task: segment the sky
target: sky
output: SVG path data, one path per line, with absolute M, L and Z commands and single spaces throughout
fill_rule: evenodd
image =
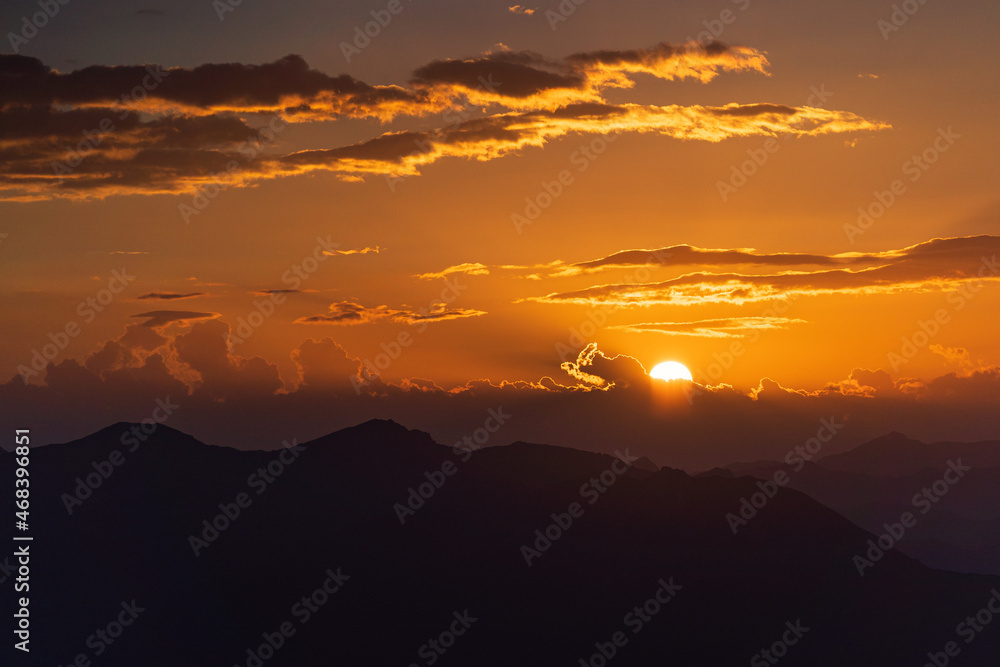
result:
M 7 2 L 0 11 L 0 154 L 0 255 L 5 421 L 36 420 L 44 442 L 78 437 L 118 419 L 142 420 L 167 395 L 183 405 L 170 424 L 221 445 L 275 446 L 292 431 L 315 435 L 371 417 L 393 418 L 445 440 L 468 434 L 497 405 L 518 409 L 494 442 L 524 439 L 606 450 L 615 437 L 630 434 L 660 463 L 693 468 L 780 454 L 832 417 L 849 419 L 839 448 L 894 430 L 931 440 L 1000 438 L 1000 341 L 995 333 L 1000 292 L 997 174 L 995 3 L 817 2 L 572 2 L 523 5 L 495 2 L 199 2 L 65 4 L 45 15 L 37 2 Z M 669 359 L 688 366 L 696 384 L 651 380 L 647 371 Z

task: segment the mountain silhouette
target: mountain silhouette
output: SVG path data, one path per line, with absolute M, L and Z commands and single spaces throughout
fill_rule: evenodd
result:
M 950 641 L 961 643 L 961 665 L 996 665 L 1000 628 L 987 627 L 966 645 L 956 633 L 956 625 L 985 606 L 1000 578 L 933 570 L 892 549 L 859 574 L 856 561 L 877 537 L 801 492 L 784 487 L 770 497 L 754 477 L 691 476 L 679 470 L 632 461 L 624 441 L 615 456 L 529 443 L 462 449 L 440 446 L 429 435 L 377 419 L 277 451 L 243 451 L 207 445 L 162 425 L 135 446 L 124 444 L 137 425 L 120 423 L 73 442 L 32 449 L 32 664 L 70 665 L 82 653 L 96 665 L 162 666 L 461 665 L 770 665 L 762 651 L 788 665 L 922 665 Z M 734 535 L 730 518 L 750 499 L 767 499 Z M 0 457 L 4 479 L 11 479 L 12 456 Z
M 819 460 L 825 469 L 888 477 L 901 477 L 911 475 L 928 468 L 937 469 L 944 466 L 949 459 L 962 458 L 966 464 L 979 468 L 1000 467 L 1000 442 L 990 441 L 967 443 L 940 442 L 928 444 L 912 439 L 898 432 L 893 432 L 845 452 L 824 457 Z
M 707 476 L 742 474 L 768 480 L 779 470 L 790 471 L 789 487 L 803 492 L 868 530 L 880 533 L 886 521 L 896 521 L 904 511 L 912 513 L 920 520 L 899 543 L 898 549 L 933 567 L 961 572 L 976 572 L 1000 575 L 1000 442 L 952 443 L 922 443 L 899 433 L 891 433 L 847 452 L 804 463 L 798 471 L 785 462 L 765 461 L 741 463 L 702 473 Z M 952 465 L 968 468 L 960 477 L 952 469 Z M 946 476 L 956 483 L 947 483 Z

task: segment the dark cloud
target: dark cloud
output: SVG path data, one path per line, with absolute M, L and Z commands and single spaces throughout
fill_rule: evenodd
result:
M 207 296 L 207 293 L 203 292 L 184 293 L 168 292 L 150 292 L 141 295 L 135 298 L 142 300 L 172 300 L 185 299 L 203 296 Z
M 70 358 L 48 366 L 42 384 L 25 385 L 17 375 L 0 388 L 0 426 L 15 428 L 14 423 L 47 423 L 46 434 L 55 441 L 77 437 L 121 419 L 146 419 L 160 398 L 181 405 L 170 424 L 210 442 L 248 448 L 267 447 L 293 437 L 303 440 L 374 417 L 391 418 L 428 432 L 447 444 L 479 428 L 491 408 L 512 416 L 495 437 L 496 444 L 522 440 L 611 452 L 627 443 L 633 454 L 648 456 L 658 463 L 697 471 L 740 460 L 781 459 L 787 451 L 814 436 L 825 420 L 843 425 L 823 453 L 843 451 L 894 429 L 923 440 L 979 440 L 998 436 L 995 414 L 1000 407 L 1000 367 L 986 367 L 930 379 L 892 378 L 883 370 L 855 369 L 848 379 L 816 391 L 794 390 L 764 378 L 753 390 L 652 380 L 637 360 L 589 346 L 549 378 L 496 382 L 481 378 L 447 390 L 419 377 L 389 382 L 332 340 L 308 340 L 291 353 L 298 374 L 283 382 L 275 365 L 263 359 L 239 357 L 228 350 L 229 325 L 219 320 L 198 322 L 174 337 L 132 324 L 120 338 L 103 345 L 82 364 Z
M 533 300 L 551 303 L 605 303 L 623 306 L 648 305 L 654 303 L 685 305 L 710 302 L 724 302 L 740 304 L 803 294 L 842 293 L 889 293 L 905 291 L 922 291 L 965 282 L 978 283 L 1000 279 L 1000 269 L 996 257 L 1000 250 L 1000 236 L 985 236 L 937 239 L 898 250 L 859 256 L 833 256 L 832 260 L 843 258 L 846 263 L 872 263 L 876 266 L 855 269 L 832 269 L 762 274 L 694 272 L 656 283 L 631 283 L 599 285 L 579 290 L 550 294 Z M 742 250 L 727 256 L 734 263 L 745 263 L 755 258 Z M 714 253 L 726 254 L 732 251 L 708 251 L 709 258 Z M 784 262 L 789 256 L 782 256 L 778 261 Z
M 555 69 L 556 65 L 545 60 L 540 54 L 500 52 L 480 58 L 463 60 L 438 60 L 418 68 L 414 73 L 413 83 L 417 85 L 445 84 L 464 88 L 471 91 L 480 90 L 507 97 L 525 98 L 553 89 L 581 89 L 587 81 L 583 74 L 569 71 L 552 71 L 543 67 Z
M 0 79 L 4 84 L 0 89 L 0 110 L 16 106 L 45 107 L 56 105 L 78 105 L 99 106 L 119 102 L 137 87 L 144 90 L 139 96 L 144 103 L 159 102 L 163 108 L 179 107 L 186 110 L 204 110 L 279 111 L 296 101 L 309 100 L 309 106 L 335 115 L 378 116 L 380 106 L 393 103 L 418 101 L 419 94 L 396 87 L 372 87 L 347 75 L 331 76 L 310 68 L 301 56 L 289 55 L 272 63 L 253 65 L 233 63 L 201 65 L 192 69 L 178 68 L 164 69 L 157 65 L 137 66 L 92 66 L 66 73 L 51 70 L 39 60 L 25 56 L 2 54 L 0 58 Z
M 189 331 L 175 338 L 174 345 L 179 361 L 187 365 L 199 375 L 199 380 L 195 383 L 194 392 L 203 392 L 215 400 L 230 400 L 243 396 L 271 395 L 283 387 L 277 367 L 260 357 L 246 358 L 230 354 L 228 343 L 230 329 L 228 324 L 219 320 L 194 323 Z
M 417 175 L 423 166 L 451 156 L 487 161 L 573 133 L 650 132 L 677 138 L 716 141 L 739 136 L 806 135 L 887 128 L 846 112 L 763 104 L 729 104 L 722 107 L 611 105 L 604 98 L 605 88 L 630 88 L 637 73 L 668 80 L 692 77 L 706 82 L 723 71 L 767 71 L 763 53 L 744 47 L 661 44 L 650 49 L 581 54 L 553 61 L 531 52 L 501 51 L 472 59 L 435 61 L 417 69 L 409 87 L 369 85 L 346 75 L 330 76 L 311 68 L 296 54 L 262 65 L 231 63 L 164 69 L 157 66 L 93 66 L 65 73 L 52 70 L 37 59 L 18 55 L 0 55 L 0 199 L 26 201 L 56 197 L 98 198 L 121 194 L 194 193 L 205 187 L 243 187 L 259 180 L 327 169 L 348 181 L 371 175 L 394 177 Z M 353 117 L 391 118 L 436 113 L 469 105 L 501 107 L 501 112 L 435 130 L 390 132 L 347 146 L 280 153 L 276 144 L 261 152 L 256 140 L 262 137 L 270 144 L 283 124 Z M 251 125 L 247 119 L 263 115 L 271 117 L 264 125 Z
M 361 386 L 361 380 L 368 377 L 360 360 L 351 357 L 345 349 L 331 339 L 326 338 L 319 341 L 308 339 L 292 352 L 292 358 L 299 370 L 298 390 L 304 392 L 327 392 L 333 395 L 341 395 L 349 392 L 353 393 L 356 386 Z

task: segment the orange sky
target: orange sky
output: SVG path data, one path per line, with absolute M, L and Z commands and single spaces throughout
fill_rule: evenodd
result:
M 747 395 L 767 377 L 790 391 L 876 394 L 879 387 L 848 379 L 856 369 L 887 372 L 880 382 L 911 397 L 938 378 L 993 377 L 1000 355 L 995 329 L 998 304 L 995 90 L 997 46 L 980 14 L 998 12 L 993 4 L 925 5 L 897 31 L 880 26 L 892 7 L 848 2 L 831 15 L 827 4 L 738 2 L 678 7 L 590 2 L 552 29 L 544 6 L 529 16 L 491 2 L 475 8 L 408 6 L 348 63 L 341 47 L 369 10 L 356 2 L 334 10 L 297 2 L 280 21 L 250 4 L 222 19 L 187 8 L 137 16 L 114 4 L 105 25 L 71 5 L 38 36 L 2 54 L 0 220 L 5 341 L 0 356 L 14 392 L 48 383 L 35 351 L 55 362 L 86 359 L 132 326 L 114 360 L 89 363 L 96 383 L 113 370 L 141 369 L 154 354 L 193 393 L 205 388 L 204 351 L 179 351 L 176 340 L 223 321 L 238 338 L 224 364 L 273 368 L 261 392 L 293 393 L 305 380 L 297 349 L 308 339 L 331 339 L 385 383 L 404 387 L 414 377 L 444 393 L 478 380 L 579 385 L 561 366 L 593 342 L 606 356 L 628 355 L 648 370 L 665 359 L 682 361 L 702 385 L 728 384 Z M 95 311 L 85 300 L 101 297 L 116 269 L 134 277 Z M 392 364 L 376 364 L 377 354 L 408 339 Z M 718 43 L 697 36 L 727 18 Z M 189 24 L 189 48 L 167 39 Z M 238 330 L 258 307 L 274 314 Z

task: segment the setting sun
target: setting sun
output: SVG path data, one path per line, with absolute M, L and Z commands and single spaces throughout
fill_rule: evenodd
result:
M 675 361 L 666 361 L 655 366 L 649 373 L 650 377 L 667 381 L 676 380 L 683 380 L 692 381 L 692 373 L 682 364 Z

